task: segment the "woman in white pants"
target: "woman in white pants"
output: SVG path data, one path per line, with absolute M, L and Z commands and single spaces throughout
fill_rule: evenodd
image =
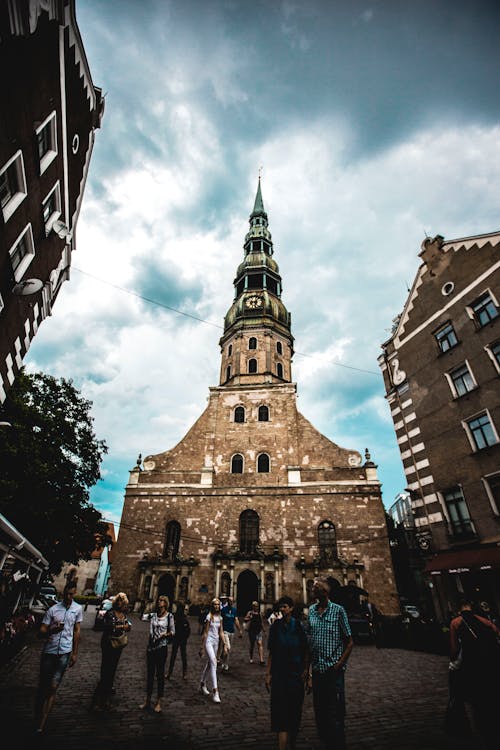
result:
M 207 688 L 206 681 L 211 685 L 213 702 L 220 703 L 220 698 L 217 685 L 217 656 L 219 648 L 219 643 L 224 643 L 223 634 L 222 617 L 220 613 L 220 599 L 214 598 L 211 603 L 210 611 L 207 615 L 204 626 L 202 636 L 202 644 L 200 648 L 200 658 L 205 650 L 207 660 L 201 676 L 200 688 L 200 692 L 205 695 L 210 695 L 210 690 Z

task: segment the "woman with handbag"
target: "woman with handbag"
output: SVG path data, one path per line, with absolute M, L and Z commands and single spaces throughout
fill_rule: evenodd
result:
M 109 710 L 111 706 L 111 698 L 116 671 L 122 652 L 128 641 L 128 634 L 131 628 L 131 624 L 126 615 L 129 603 L 127 595 L 121 591 L 114 597 L 112 607 L 105 615 L 101 643 L 102 658 L 101 663 L 100 680 L 96 688 L 93 699 L 93 707 L 99 710 Z
M 162 700 L 164 695 L 165 673 L 165 668 L 168 650 L 168 642 L 175 636 L 175 627 L 173 615 L 169 610 L 169 600 L 167 596 L 159 595 L 157 603 L 157 609 L 150 617 L 150 630 L 147 651 L 147 691 L 146 698 L 139 708 L 144 709 L 150 709 L 155 677 L 157 681 L 157 701 L 154 707 L 154 711 L 159 714 L 162 710 Z

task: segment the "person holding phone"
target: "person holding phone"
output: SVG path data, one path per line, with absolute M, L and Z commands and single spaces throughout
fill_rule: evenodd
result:
M 55 604 L 48 609 L 40 626 L 39 637 L 46 640 L 42 651 L 40 669 L 40 675 L 35 708 L 36 734 L 42 734 L 49 714 L 54 705 L 56 693 L 67 667 L 71 667 L 76 663 L 80 636 L 80 624 L 83 619 L 83 608 L 73 600 L 76 593 L 76 585 L 71 581 L 64 589 L 62 601 Z

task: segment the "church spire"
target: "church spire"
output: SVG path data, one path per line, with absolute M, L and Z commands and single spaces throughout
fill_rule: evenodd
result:
M 259 174 L 258 181 L 258 186 L 254 204 L 254 207 L 250 218 L 264 216 L 267 220 L 267 215 L 265 211 L 262 197 L 261 188 L 261 178 Z

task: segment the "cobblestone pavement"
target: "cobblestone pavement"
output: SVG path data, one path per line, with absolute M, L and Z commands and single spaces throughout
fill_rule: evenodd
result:
M 94 607 L 85 613 L 79 659 L 74 668 L 68 670 L 59 689 L 54 710 L 49 718 L 45 738 L 39 742 L 50 749 L 117 748 L 128 750 L 157 746 L 179 750 L 209 750 L 220 745 L 224 750 L 276 748 L 276 737 L 270 732 L 269 698 L 264 685 L 264 667 L 248 661 L 247 640 L 235 639 L 228 673 L 219 674 L 221 705 L 215 705 L 197 692 L 202 663 L 198 656 L 199 641 L 197 621 L 192 618 L 192 635 L 188 644 L 188 680 L 182 681 L 179 653 L 172 681 L 166 683 L 165 707 L 162 715 L 141 711 L 138 707 L 144 696 L 145 678 L 145 653 L 148 625 L 133 615 L 133 630 L 117 671 L 113 709 L 105 714 L 91 712 L 90 703 L 100 666 L 100 634 L 92 631 Z M 356 646 L 351 657 L 346 678 L 347 708 L 347 742 L 349 750 L 444 750 L 461 748 L 460 742 L 447 741 L 443 733 L 443 720 L 447 697 L 447 659 L 441 656 L 393 649 L 377 649 L 371 646 Z M 32 709 L 38 677 L 40 642 L 35 640 L 18 658 L 15 664 L 0 673 L 0 715 L 3 734 L 14 732 L 17 747 L 33 745 Z M 315 730 L 311 696 L 306 696 L 297 750 L 320 750 Z

